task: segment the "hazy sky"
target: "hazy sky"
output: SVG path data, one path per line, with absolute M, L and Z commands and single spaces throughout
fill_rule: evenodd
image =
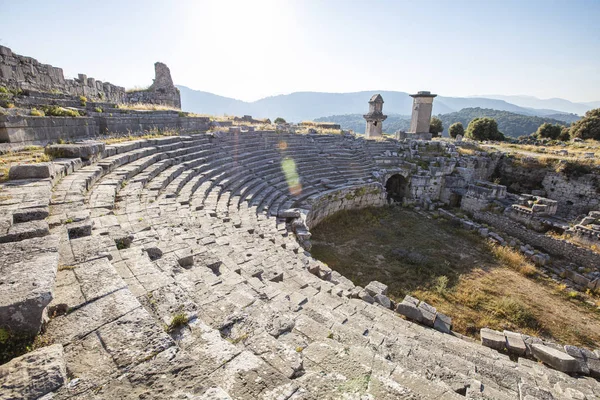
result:
M 600 95 L 600 0 L 526 0 L 510 1 L 488 0 L 369 1 L 299 0 L 184 1 L 130 0 L 72 1 L 0 0 L 0 43 L 16 52 L 62 68 L 68 77 L 81 73 L 125 87 L 146 86 L 152 82 L 154 61 L 163 61 L 169 66 L 176 84 L 244 100 L 297 91 L 345 92 L 365 90 L 431 91 L 445 96 L 461 96 L 491 94 L 525 94 L 543 98 L 560 97 L 575 101 L 598 101 Z

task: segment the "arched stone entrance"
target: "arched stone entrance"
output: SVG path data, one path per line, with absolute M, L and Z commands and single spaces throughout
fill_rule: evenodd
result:
M 403 176 L 399 174 L 394 174 L 387 180 L 385 185 L 387 194 L 388 201 L 392 200 L 396 202 L 402 202 L 406 195 L 408 183 L 407 179 Z

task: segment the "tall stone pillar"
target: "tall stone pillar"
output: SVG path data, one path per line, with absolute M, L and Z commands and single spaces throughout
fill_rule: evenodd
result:
M 368 138 L 373 138 L 382 137 L 382 125 L 383 121 L 388 117 L 382 113 L 382 108 L 384 102 L 380 93 L 372 96 L 369 102 L 369 113 L 363 116 L 366 121 L 366 125 L 365 136 Z
M 409 95 L 414 98 L 413 103 L 411 122 L 410 130 L 407 132 L 414 137 L 420 139 L 431 139 L 431 135 L 429 131 L 432 111 L 433 99 L 438 95 L 432 94 L 428 91 L 420 91 L 416 94 Z

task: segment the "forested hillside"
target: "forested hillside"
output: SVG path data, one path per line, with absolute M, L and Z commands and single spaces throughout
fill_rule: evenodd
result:
M 365 134 L 366 122 L 362 114 L 348 114 L 346 115 L 334 115 L 315 119 L 316 122 L 332 122 L 340 124 L 343 129 L 355 131 L 353 132 Z M 392 134 L 398 130 L 408 131 L 410 125 L 410 116 L 397 114 L 391 114 L 383 123 L 383 132 Z
M 498 125 L 498 129 L 506 136 L 517 137 L 530 134 L 535 132 L 542 123 L 558 124 L 568 126 L 566 122 L 551 118 L 523 115 L 510 112 L 491 109 L 477 108 L 465 108 L 459 111 L 452 113 L 437 115 L 442 120 L 444 128 L 444 136 L 447 136 L 447 130 L 450 125 L 456 122 L 461 122 L 466 129 L 470 121 L 479 117 L 487 117 L 495 119 Z

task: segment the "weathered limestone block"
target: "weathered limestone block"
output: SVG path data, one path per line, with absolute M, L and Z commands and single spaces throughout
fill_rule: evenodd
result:
M 575 346 L 569 345 L 564 345 L 564 351 L 576 360 L 578 365 L 578 372 L 585 375 L 590 375 L 590 371 L 587 364 L 583 353 L 581 349 Z
M 86 220 L 69 223 L 66 226 L 69 238 L 72 239 L 84 237 L 91 235 L 93 226 L 94 224 L 92 220 L 88 219 Z
M 506 339 L 506 347 L 509 352 L 519 355 L 525 355 L 527 351 L 527 348 L 523 339 L 520 333 L 513 332 L 504 330 L 506 331 L 503 332 Z
M 301 215 L 300 211 L 296 209 L 286 209 L 288 210 L 279 211 L 277 215 L 280 218 L 299 218 Z
M 391 307 L 391 303 L 390 299 L 386 296 L 381 294 L 376 294 L 374 297 L 375 302 L 379 304 L 385 308 L 390 309 Z
M 32 208 L 27 208 L 15 210 L 12 215 L 14 224 L 38 220 L 42 220 L 49 216 L 49 212 L 48 207 L 34 207 Z
M 585 348 L 581 348 L 582 353 L 585 361 L 589 370 L 590 376 L 600 380 L 600 351 L 593 352 Z
M 421 301 L 418 307 L 421 312 L 422 318 L 421 322 L 426 325 L 432 327 L 434 326 L 435 321 L 437 313 L 437 312 L 436 308 L 423 301 Z
M 43 220 L 34 220 L 32 221 L 14 224 L 9 228 L 7 234 L 0 234 L 0 243 L 14 242 L 32 238 L 41 237 L 45 236 L 49 234 L 49 227 L 47 222 Z
M 0 327 L 4 327 L 17 334 L 34 335 L 38 333 L 42 325 L 46 307 L 51 301 L 53 297 L 53 290 L 58 264 L 59 237 L 55 234 L 47 237 L 28 239 L 18 242 L 2 244 L 0 246 L 0 295 Z
M 38 179 L 53 178 L 56 172 L 54 166 L 51 162 L 43 162 L 45 163 L 31 164 L 22 164 L 14 165 L 10 168 L 9 173 L 9 180 L 32 179 Z
M 0 399 L 37 399 L 60 388 L 66 381 L 67 377 L 62 344 L 56 344 L 49 346 L 38 349 L 19 357 L 15 358 L 9 362 L 0 366 Z
M 358 293 L 358 297 L 362 300 L 370 304 L 372 304 L 376 301 L 375 300 L 367 291 L 363 289 Z
M 503 351 L 506 345 L 506 340 L 504 334 L 501 332 L 486 328 L 481 328 L 480 333 L 481 341 L 482 345 L 493 349 Z
M 375 296 L 379 294 L 383 295 L 387 295 L 388 290 L 388 286 L 380 282 L 376 281 L 371 281 L 365 288 L 365 289 L 371 296 Z
M 421 322 L 423 317 L 421 310 L 418 307 L 419 300 L 413 297 L 407 295 L 400 304 L 399 303 L 396 309 L 396 312 L 403 315 L 412 320 L 419 322 Z
M 104 153 L 105 145 L 103 142 L 83 142 L 85 143 L 69 144 L 54 144 L 50 145 L 45 148 L 45 153 L 56 158 L 80 158 L 85 161 L 86 161 L 100 157 Z
M 579 367 L 577 360 L 568 354 L 547 346 L 539 344 L 533 344 L 531 347 L 533 356 L 537 359 L 562 372 L 569 373 L 573 373 L 578 371 Z
M 435 329 L 443 333 L 450 333 L 452 328 L 452 321 L 450 317 L 438 312 L 434 323 L 434 329 Z

